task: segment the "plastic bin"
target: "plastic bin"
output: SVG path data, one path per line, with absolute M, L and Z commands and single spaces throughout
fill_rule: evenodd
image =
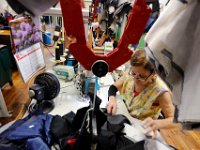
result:
M 51 33 L 49 32 L 43 32 L 42 35 L 43 39 L 43 43 L 46 44 L 51 44 Z

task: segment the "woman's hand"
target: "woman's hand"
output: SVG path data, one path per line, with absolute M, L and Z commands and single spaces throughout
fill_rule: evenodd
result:
M 117 105 L 116 100 L 114 96 L 110 96 L 109 99 L 109 101 L 107 105 L 107 113 L 112 115 L 116 113 L 117 107 Z
M 143 125 L 146 131 L 146 135 L 148 135 L 152 136 L 152 138 L 153 140 L 156 136 L 156 134 L 158 127 L 156 120 L 154 120 L 150 117 L 149 117 L 147 118 L 143 121 L 143 124 L 145 125 Z
M 101 46 L 104 44 L 105 39 L 109 37 L 106 33 L 103 33 L 102 37 L 101 38 L 96 44 L 96 45 L 100 47 Z

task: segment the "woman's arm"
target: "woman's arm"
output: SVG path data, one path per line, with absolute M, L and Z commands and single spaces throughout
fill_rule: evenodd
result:
M 156 120 L 158 127 L 159 128 L 165 128 L 170 126 L 171 125 L 172 125 L 174 117 L 174 111 L 175 109 L 172 103 L 172 101 L 171 94 L 168 92 L 163 93 L 158 99 L 159 103 L 159 104 L 161 108 L 164 115 L 165 119 L 160 119 Z
M 154 132 L 157 129 L 165 128 L 169 127 L 173 125 L 174 113 L 174 105 L 173 107 L 171 96 L 169 92 L 166 92 L 164 93 L 160 96 L 158 98 L 159 103 L 163 113 L 164 113 L 164 115 L 165 119 L 161 119 L 153 120 L 153 119 L 149 117 L 144 120 L 144 126 L 149 129 L 147 129 L 147 133 L 153 130 Z
M 115 97 L 115 94 L 111 94 L 110 96 L 109 94 L 109 101 L 107 105 L 107 113 L 110 114 L 115 114 L 116 113 L 117 105 Z M 118 90 L 121 88 L 126 77 L 125 73 L 124 75 L 113 84 L 117 89 Z
M 104 43 L 105 39 L 109 37 L 105 32 L 104 32 L 101 38 L 96 44 L 98 46 L 102 46 Z
M 113 85 L 119 90 L 122 86 L 126 78 L 127 74 L 124 73 L 123 76 L 118 79 Z

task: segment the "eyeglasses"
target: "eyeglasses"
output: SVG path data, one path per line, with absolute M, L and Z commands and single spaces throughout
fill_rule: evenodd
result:
M 147 77 L 140 74 L 137 74 L 132 71 L 130 71 L 129 74 L 130 75 L 134 78 L 136 79 L 144 82 L 145 81 L 152 75 L 154 71 L 150 73 L 151 74 L 147 76 Z

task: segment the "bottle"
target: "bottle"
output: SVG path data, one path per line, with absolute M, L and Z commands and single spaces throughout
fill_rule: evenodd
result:
M 55 46 L 55 60 L 58 62 L 60 62 L 60 53 L 59 46 Z
M 63 55 L 64 47 L 64 42 L 61 40 L 60 39 L 57 43 L 57 46 L 59 46 L 59 49 L 60 55 Z
M 61 28 L 60 26 L 55 26 L 54 34 L 53 39 L 53 41 L 58 41 L 60 34 L 61 30 L 60 32 Z
M 61 55 L 65 54 L 64 53 L 65 47 L 65 43 L 63 38 L 61 38 L 61 48 L 62 46 L 61 51 Z

